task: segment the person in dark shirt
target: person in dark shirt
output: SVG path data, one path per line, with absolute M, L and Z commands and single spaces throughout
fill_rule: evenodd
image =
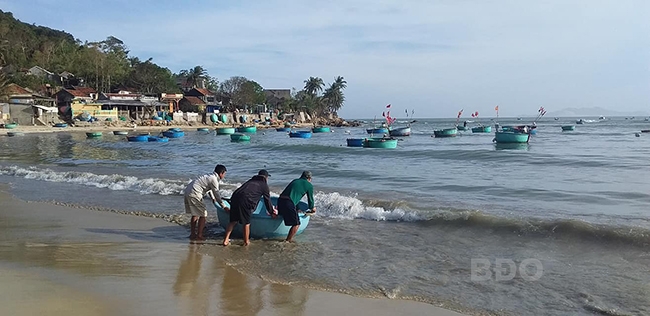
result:
M 250 220 L 252 212 L 256 209 L 257 205 L 263 196 L 266 208 L 272 213 L 273 218 L 275 210 L 270 199 L 270 191 L 266 180 L 270 176 L 267 170 L 263 169 L 258 172 L 258 175 L 254 176 L 234 191 L 231 197 L 230 217 L 230 221 L 226 229 L 226 233 L 223 242 L 223 246 L 228 246 L 230 243 L 230 236 L 234 228 L 238 223 L 243 225 L 243 231 L 244 247 L 250 244 L 249 238 L 250 232 Z
M 293 238 L 297 231 L 300 225 L 300 219 L 298 214 L 297 205 L 305 194 L 308 196 L 308 207 L 311 211 L 307 213 L 315 213 L 316 209 L 314 205 L 313 189 L 313 185 L 311 184 L 312 174 L 310 171 L 304 171 L 300 178 L 292 180 L 282 192 L 278 200 L 278 212 L 284 219 L 285 226 L 291 226 L 286 239 L 287 242 L 293 242 Z

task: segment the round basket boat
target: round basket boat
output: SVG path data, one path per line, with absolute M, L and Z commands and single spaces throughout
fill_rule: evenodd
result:
M 231 127 L 222 127 L 216 129 L 217 131 L 217 135 L 230 135 L 235 133 L 235 128 Z
M 202 132 L 209 132 L 209 128 L 201 127 L 203 128 L 197 128 L 197 131 Z
M 7 129 L 12 129 L 16 128 L 18 124 L 16 123 L 8 123 L 4 125 L 4 128 Z
M 184 132 L 182 131 L 173 131 L 170 130 L 162 132 L 163 136 L 170 138 L 179 138 L 184 136 Z
M 294 131 L 296 132 L 291 132 L 289 133 L 289 137 L 294 138 L 311 138 L 312 134 L 312 132 L 310 131 Z
M 138 135 L 136 136 L 127 136 L 127 140 L 130 142 L 148 142 L 149 135 Z
M 11 137 L 18 136 L 22 136 L 25 134 L 21 132 L 7 132 L 7 136 Z
M 113 134 L 116 135 L 128 135 L 128 132 L 126 131 L 113 131 Z
M 102 132 L 86 132 L 87 139 L 88 138 L 98 138 L 102 137 Z
M 331 131 L 330 127 L 325 126 L 321 126 L 319 127 L 315 127 L 312 129 L 313 133 L 329 133 Z
M 68 126 L 66 123 L 57 123 L 53 125 L 55 126 L 54 127 L 60 128 L 64 128 Z
M 239 133 L 230 134 L 231 142 L 247 142 L 251 139 L 249 135 L 247 135 Z
M 150 136 L 149 135 L 148 140 L 147 138 L 148 142 L 168 142 L 169 140 L 169 138 L 168 137 Z
M 257 129 L 256 126 L 241 126 L 236 129 L 236 131 L 239 133 L 256 133 Z

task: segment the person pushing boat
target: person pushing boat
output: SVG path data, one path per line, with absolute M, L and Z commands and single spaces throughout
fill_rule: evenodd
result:
M 305 194 L 308 198 L 308 207 L 310 211 L 306 213 L 315 213 L 316 209 L 314 205 L 313 186 L 311 182 L 312 178 L 312 173 L 309 171 L 303 171 L 301 177 L 290 182 L 280 195 L 277 204 L 278 213 L 283 217 L 285 226 L 291 226 L 286 239 L 287 242 L 293 242 L 293 238 L 298 230 L 301 223 L 296 205 L 297 205 Z
M 243 225 L 243 231 L 244 247 L 250 244 L 249 238 L 250 232 L 250 222 L 252 213 L 256 208 L 261 198 L 263 198 L 266 208 L 271 212 L 271 216 L 275 219 L 275 209 L 270 198 L 270 191 L 267 182 L 267 180 L 270 175 L 267 170 L 263 169 L 254 176 L 234 191 L 231 197 L 230 217 L 230 221 L 226 229 L 223 246 L 228 246 L 230 243 L 230 236 L 234 228 L 238 223 Z
M 207 214 L 207 210 L 202 198 L 208 193 L 214 204 L 218 203 L 222 208 L 227 209 L 224 205 L 219 193 L 219 180 L 224 178 L 227 170 L 224 165 L 218 164 L 215 168 L 213 173 L 203 175 L 195 179 L 188 184 L 184 191 L 184 202 L 186 213 L 191 215 L 190 230 L 190 240 L 205 240 L 203 233 Z

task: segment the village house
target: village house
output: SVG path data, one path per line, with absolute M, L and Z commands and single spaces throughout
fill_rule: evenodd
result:
M 117 109 L 119 117 L 127 117 L 133 120 L 152 118 L 152 117 L 156 116 L 157 112 L 167 110 L 167 104 L 159 102 L 157 97 L 148 96 L 124 90 L 121 90 L 116 93 L 101 93 L 96 103 L 101 103 L 103 108 Z
M 161 93 L 159 101 L 162 103 L 165 103 L 170 107 L 166 110 L 169 112 L 175 112 L 180 110 L 180 107 L 179 102 L 183 99 L 184 95 L 182 94 Z
M 59 82 L 59 77 L 52 72 L 49 71 L 39 66 L 33 66 L 26 71 L 25 74 L 34 76 L 51 81 L 55 82 Z
M 8 102 L 3 108 L 3 119 L 23 125 L 48 125 L 57 118 L 57 113 L 55 105 L 55 100 L 41 95 L 18 85 L 13 83 L 8 85 L 4 90 L 4 94 Z

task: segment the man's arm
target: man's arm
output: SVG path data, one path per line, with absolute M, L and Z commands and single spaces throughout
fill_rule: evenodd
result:
M 262 194 L 264 199 L 265 207 L 266 205 L 267 210 L 272 217 L 275 217 L 276 215 L 274 211 L 274 207 L 270 198 L 270 190 L 268 186 L 269 185 L 264 185 Z
M 312 210 L 313 211 L 315 211 L 314 201 L 313 190 L 313 185 L 311 185 L 308 189 L 307 193 L 308 197 L 308 208 Z

